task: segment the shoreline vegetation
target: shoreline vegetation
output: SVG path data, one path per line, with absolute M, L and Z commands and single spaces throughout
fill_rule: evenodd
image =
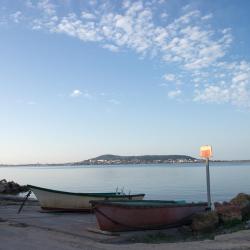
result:
M 71 166 L 92 165 L 119 165 L 142 164 L 174 164 L 179 163 L 177 164 L 190 163 L 200 163 L 204 162 L 204 160 L 185 155 L 152 155 L 130 156 L 123 156 L 107 154 L 93 158 L 77 162 L 57 163 L 50 163 L 18 164 L 0 164 L 0 167 L 11 167 L 26 166 L 24 167 L 30 166 L 34 167 L 35 166 Z M 209 160 L 212 162 L 234 162 L 245 163 L 250 162 L 250 160 Z

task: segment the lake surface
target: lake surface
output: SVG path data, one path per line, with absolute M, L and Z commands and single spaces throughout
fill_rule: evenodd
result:
M 169 199 L 193 201 L 206 201 L 206 173 L 204 164 L 190 164 L 159 164 L 141 165 L 81 166 L 74 167 L 70 166 L 40 167 L 35 166 L 23 167 L 0 167 L 0 179 L 12 180 L 20 184 L 29 184 L 61 190 L 77 192 L 104 192 L 115 191 L 117 187 L 124 190 L 126 193 L 130 192 L 132 193 L 137 192 L 146 194 L 145 199 Z M 214 163 L 210 163 L 211 191 L 213 201 L 223 201 L 229 200 L 239 192 L 243 192 L 250 193 L 250 163 Z

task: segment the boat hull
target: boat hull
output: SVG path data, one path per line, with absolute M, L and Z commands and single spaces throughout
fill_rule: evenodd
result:
M 144 205 L 146 206 L 127 205 L 129 206 L 114 203 L 116 202 L 107 202 L 92 202 L 94 210 L 100 229 L 106 231 L 125 231 L 136 230 L 157 229 L 166 228 L 180 225 L 188 222 L 191 216 L 196 213 L 205 211 L 207 208 L 207 203 L 196 203 L 179 204 L 181 205 L 173 204 L 156 206 Z
M 73 193 L 54 190 L 47 189 L 33 186 L 29 185 L 30 190 L 34 193 L 39 202 L 41 208 L 46 210 L 69 211 L 89 211 L 92 209 L 90 201 L 101 200 L 130 200 L 128 199 L 136 200 L 140 200 L 144 198 L 144 194 L 121 195 L 114 193 Z

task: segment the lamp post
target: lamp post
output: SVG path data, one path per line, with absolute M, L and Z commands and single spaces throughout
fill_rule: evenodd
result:
M 207 190 L 207 196 L 208 206 L 211 210 L 211 200 L 210 185 L 210 178 L 209 163 L 209 158 L 206 158 L 206 174 Z
M 209 157 L 212 157 L 212 147 L 208 145 L 204 146 L 203 145 L 200 149 L 200 156 L 206 160 L 206 176 L 207 192 L 207 196 L 208 208 L 211 209 L 212 207 L 211 197 L 210 186 L 210 179 L 209 162 Z

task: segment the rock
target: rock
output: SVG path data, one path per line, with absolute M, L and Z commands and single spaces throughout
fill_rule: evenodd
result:
M 4 184 L 0 183 L 0 193 L 4 193 L 6 188 Z
M 0 193 L 4 193 L 6 189 L 7 181 L 4 179 L 3 178 L 0 182 Z
M 209 211 L 207 212 L 199 213 L 193 216 L 191 226 L 192 230 L 198 232 L 210 232 L 214 230 L 217 226 L 219 222 L 219 219 L 217 213 L 214 211 Z
M 242 219 L 242 217 L 241 208 L 237 205 L 230 204 L 224 205 L 225 204 L 216 207 L 216 212 L 218 213 L 219 219 L 220 222 L 224 223 L 224 224 L 238 221 L 239 223 Z
M 241 207 L 242 219 L 245 220 L 249 220 L 250 218 L 250 202 L 243 207 Z
M 250 195 L 244 193 L 240 193 L 230 201 L 230 204 L 236 205 L 243 206 L 249 203 L 250 201 Z
M 16 194 L 21 192 L 25 192 L 29 190 L 27 186 L 21 186 L 18 184 L 12 181 L 11 182 L 7 182 L 5 179 L 0 181 L 0 193 L 7 194 Z
M 240 207 L 241 212 L 243 220 L 247 220 L 250 219 L 250 195 L 244 193 L 240 193 L 230 201 L 230 204 L 236 205 Z

